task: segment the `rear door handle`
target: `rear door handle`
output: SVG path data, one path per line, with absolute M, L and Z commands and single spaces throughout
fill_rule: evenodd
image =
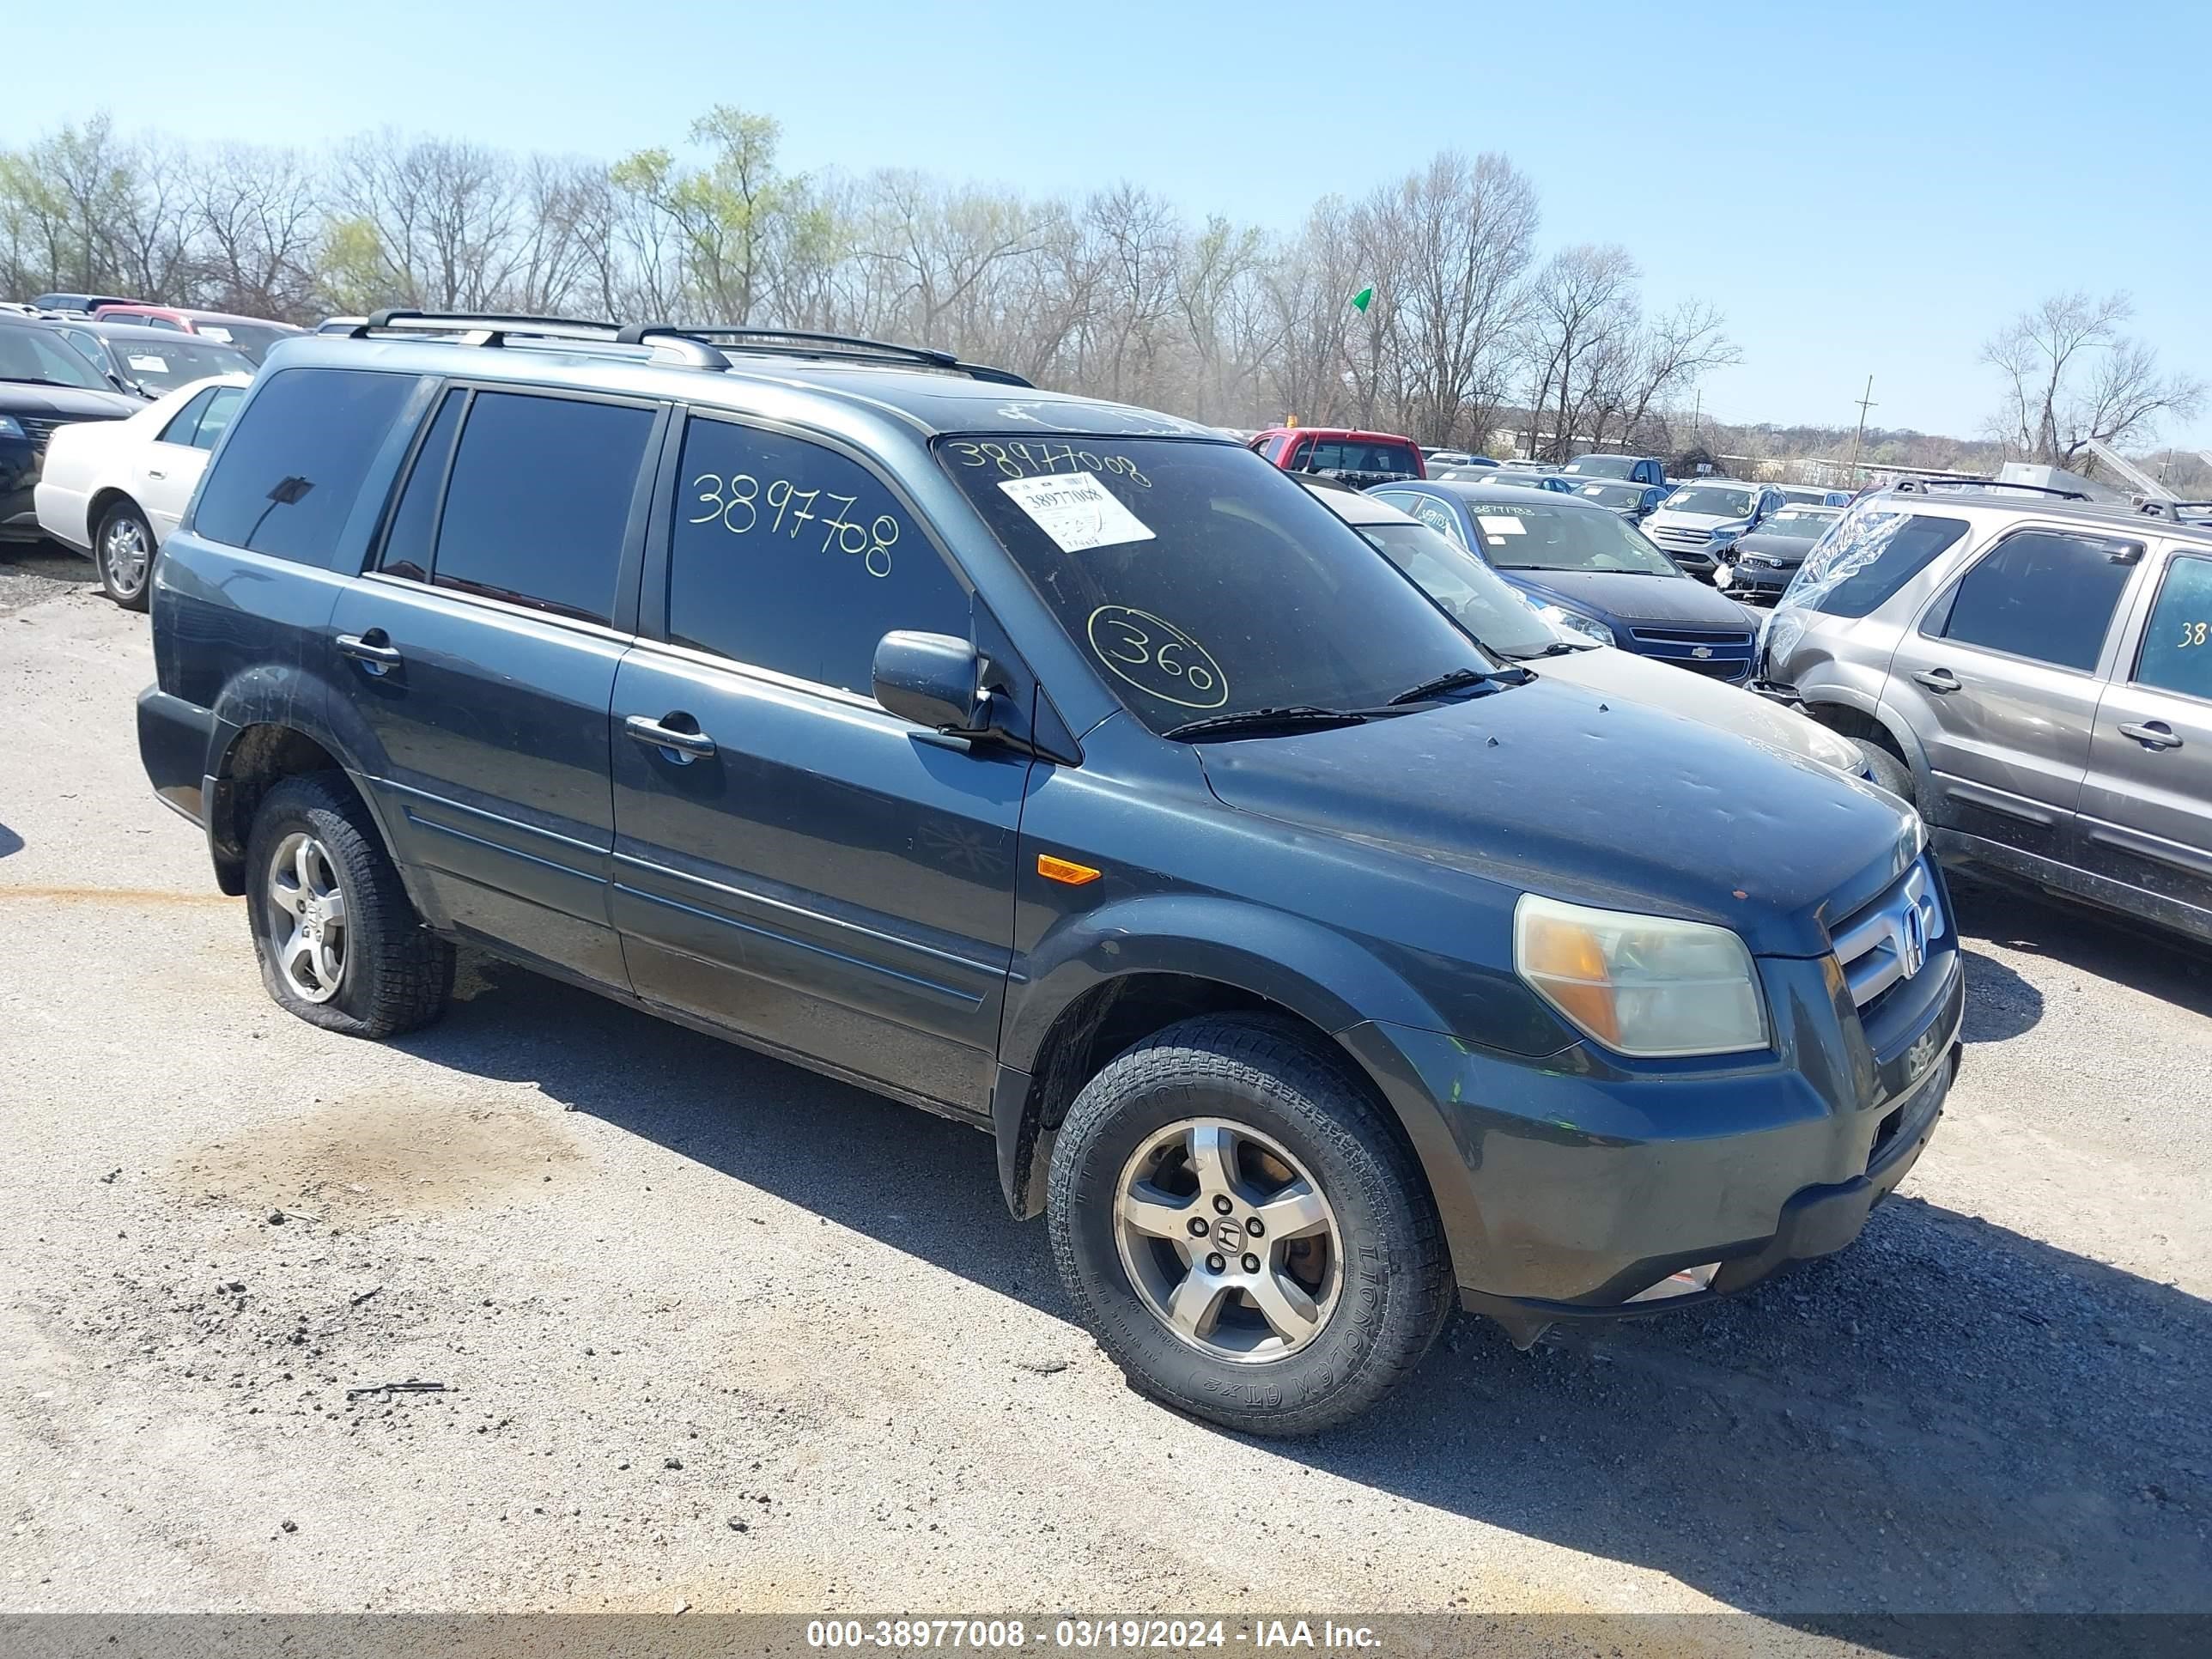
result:
M 365 635 L 340 635 L 334 642 L 340 654 L 362 662 L 373 674 L 382 675 L 400 666 L 404 660 L 402 652 L 388 644 L 388 636 L 380 629 L 373 629 Z
M 1961 682 L 1948 669 L 1938 668 L 1931 670 L 1915 672 L 1911 677 L 1922 685 L 1940 694 L 1946 694 L 1960 689 Z
M 679 763 L 688 763 L 691 759 L 710 757 L 717 753 L 714 741 L 702 731 L 676 728 L 664 722 L 683 719 L 696 727 L 696 722 L 678 712 L 672 712 L 659 721 L 636 714 L 625 718 L 623 729 L 629 738 L 645 746 L 673 751 Z
M 150 479 L 161 480 L 166 478 L 167 473 L 162 470 L 149 467 L 147 471 L 147 475 Z
M 2120 733 L 2155 751 L 2182 747 L 2183 740 L 2164 722 L 2156 720 L 2141 724 L 2124 723 L 2118 727 Z

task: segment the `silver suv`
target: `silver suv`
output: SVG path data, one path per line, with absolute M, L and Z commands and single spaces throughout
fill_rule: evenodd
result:
M 1763 648 L 1766 677 L 1795 688 L 1814 716 L 1863 744 L 1878 781 L 1916 803 L 1949 862 L 2016 878 L 2212 941 L 2212 531 L 2155 503 L 2142 510 L 2017 486 L 1908 481 L 1856 503 L 1815 544 L 1771 619 Z

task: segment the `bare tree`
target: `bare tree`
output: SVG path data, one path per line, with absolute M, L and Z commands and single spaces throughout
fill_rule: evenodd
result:
M 302 323 L 313 316 L 323 210 L 319 175 L 298 151 L 227 145 L 195 158 L 185 174 L 192 216 L 198 295 L 212 308 Z
M 2203 405 L 2205 384 L 2185 374 L 2161 374 L 2153 349 L 2121 333 L 2134 310 L 2128 295 L 2117 292 L 2097 299 L 2077 290 L 2048 297 L 2005 325 L 1983 346 L 1983 360 L 1998 371 L 2005 389 L 2003 407 L 1992 422 L 1993 428 L 2021 459 L 2075 470 L 2092 439 L 2115 445 L 2151 438 L 2164 418 L 2188 419 Z
M 1589 401 L 1595 374 L 1638 320 L 1635 289 L 1639 270 L 1626 249 L 1617 245 L 1581 244 L 1556 252 L 1536 276 L 1528 297 L 1528 362 L 1536 367 L 1529 434 L 1530 452 L 1559 462 L 1567 459 L 1576 435 L 1577 403 Z M 1538 420 L 1547 410 L 1553 425 L 1547 441 L 1539 433 Z

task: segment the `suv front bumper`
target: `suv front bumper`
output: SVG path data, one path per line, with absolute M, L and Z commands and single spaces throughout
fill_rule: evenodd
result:
M 1795 1261 L 1844 1249 L 1911 1166 L 1931 1136 L 1959 1066 L 1964 974 L 1954 939 L 1911 987 L 1911 1012 L 1892 1006 L 1872 1034 L 1862 1026 L 1832 962 L 1762 959 L 1770 1006 L 1778 1017 L 1777 1052 L 1755 1063 L 1660 1062 L 1631 1067 L 1576 1048 L 1541 1060 L 1522 1060 L 1403 1027 L 1360 1026 L 1341 1036 L 1395 1097 L 1409 1085 L 1422 1097 L 1414 1113 L 1401 1104 L 1443 1214 L 1464 1304 L 1499 1318 L 1528 1341 L 1553 1320 L 1621 1316 L 1684 1307 L 1746 1288 Z M 1710 1285 L 1638 1300 L 1678 1273 L 1711 1268 Z

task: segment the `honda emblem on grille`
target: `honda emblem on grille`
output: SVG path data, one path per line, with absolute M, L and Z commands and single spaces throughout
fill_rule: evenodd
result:
M 1926 921 L 1918 903 L 1909 903 L 1898 918 L 1893 939 L 1902 976 L 1907 979 L 1914 977 L 1925 964 L 1927 951 Z
M 1714 654 L 1711 647 L 1700 645 L 1692 647 L 1690 653 L 1692 658 L 1702 660 L 1711 659 Z

